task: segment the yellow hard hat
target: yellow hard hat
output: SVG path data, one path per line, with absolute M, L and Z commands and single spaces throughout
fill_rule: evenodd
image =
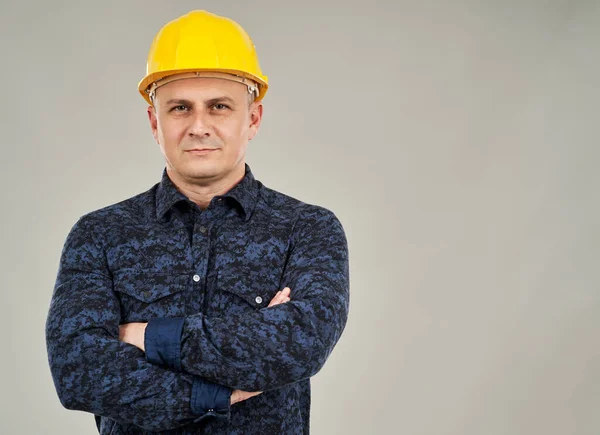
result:
M 262 74 L 254 44 L 244 29 L 236 22 L 226 17 L 219 16 L 203 10 L 194 10 L 164 25 L 154 38 L 148 53 L 146 75 L 138 84 L 138 90 L 148 103 L 153 105 L 151 95 L 158 86 L 174 79 L 197 76 L 202 77 L 217 77 L 226 78 L 247 84 L 250 92 L 256 91 L 256 100 L 262 100 L 268 88 L 268 78 Z

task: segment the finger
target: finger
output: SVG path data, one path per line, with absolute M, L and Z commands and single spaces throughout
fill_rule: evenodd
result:
M 274 297 L 273 297 L 268 306 L 271 307 L 269 306 L 277 305 L 279 302 L 279 296 L 281 295 L 281 291 L 278 291 Z
M 282 290 L 278 291 L 270 302 L 268 306 L 269 307 L 277 305 L 283 303 L 287 302 L 290 300 L 289 295 L 290 290 L 288 286 Z

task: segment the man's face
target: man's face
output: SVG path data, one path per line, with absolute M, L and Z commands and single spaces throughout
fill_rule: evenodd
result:
M 153 106 L 148 106 L 148 114 L 154 138 L 158 143 L 170 169 L 189 182 L 209 182 L 223 178 L 235 171 L 243 173 L 239 168 L 243 165 L 247 144 L 257 133 L 262 116 L 262 102 L 254 102 L 249 106 L 247 85 L 228 80 L 215 78 L 187 78 L 173 81 L 157 89 Z M 212 151 L 192 151 L 190 150 L 212 149 Z

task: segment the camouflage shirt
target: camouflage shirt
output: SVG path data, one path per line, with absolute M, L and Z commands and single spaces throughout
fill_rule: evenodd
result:
M 203 211 L 176 188 L 164 168 L 161 181 L 145 192 L 84 215 L 72 226 L 64 244 L 46 324 L 46 339 L 49 364 L 60 402 L 65 408 L 93 413 L 100 434 L 309 434 L 310 378 L 321 369 L 343 332 L 349 310 L 349 272 L 347 240 L 342 225 L 334 213 L 324 207 L 308 204 L 262 185 L 246 163 L 244 178 L 225 194 L 215 196 Z M 145 352 L 119 339 L 119 324 L 146 321 Z M 291 287 L 291 301 L 268 308 L 269 302 L 283 287 Z M 263 393 L 230 406 L 232 389 Z

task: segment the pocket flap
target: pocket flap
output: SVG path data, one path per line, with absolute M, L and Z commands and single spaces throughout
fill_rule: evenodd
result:
M 146 303 L 150 303 L 158 300 L 164 297 L 184 291 L 187 287 L 188 275 L 173 274 L 162 272 L 145 272 L 125 270 L 113 273 L 114 290 Z
M 234 272 L 234 271 L 222 269 L 218 271 L 217 282 L 217 286 L 218 290 L 232 294 L 248 303 L 250 305 L 256 308 L 260 308 L 268 306 L 271 298 L 277 291 L 277 285 L 274 281 L 274 277 L 264 276 L 259 272 L 247 269 Z

